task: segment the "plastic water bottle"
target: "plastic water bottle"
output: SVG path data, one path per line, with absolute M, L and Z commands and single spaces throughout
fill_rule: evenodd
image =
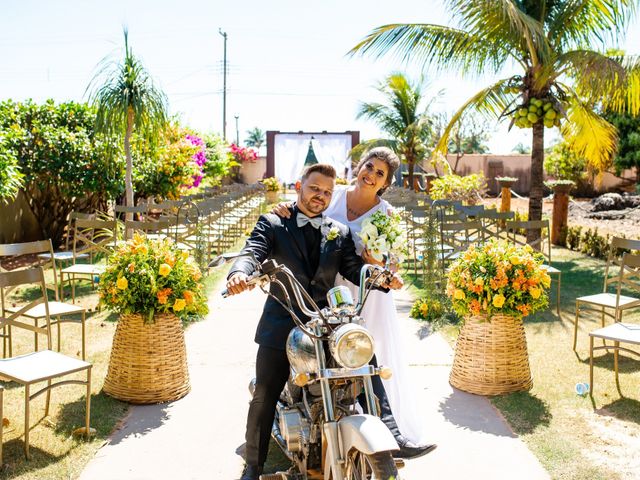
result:
M 589 391 L 590 387 L 588 383 L 577 383 L 575 386 L 575 390 L 577 394 L 581 396 L 585 396 Z

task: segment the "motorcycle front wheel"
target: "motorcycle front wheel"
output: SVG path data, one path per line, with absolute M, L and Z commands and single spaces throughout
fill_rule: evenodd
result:
M 369 455 L 363 453 L 353 448 L 349 454 L 347 459 L 345 480 L 399 480 L 397 468 L 390 452 L 380 452 Z

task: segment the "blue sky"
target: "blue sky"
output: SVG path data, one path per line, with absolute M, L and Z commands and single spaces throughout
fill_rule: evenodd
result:
M 218 30 L 228 33 L 227 58 L 229 66 L 227 104 L 227 139 L 235 140 L 237 114 L 241 142 L 247 130 L 256 126 L 264 130 L 297 131 L 331 131 L 360 130 L 363 138 L 373 138 L 380 134 L 373 123 L 355 120 L 358 102 L 378 100 L 374 85 L 393 70 L 402 70 L 416 78 L 420 73 L 418 66 L 393 63 L 390 59 L 348 58 L 345 53 L 376 26 L 398 22 L 449 23 L 449 17 L 441 1 L 413 0 L 325 0 L 321 2 L 305 2 L 290 0 L 182 1 L 160 0 L 101 1 L 87 0 L 0 0 L 0 98 L 27 99 L 83 100 L 86 88 L 102 58 L 122 50 L 122 25 L 128 26 L 133 49 L 168 96 L 172 113 L 180 114 L 186 123 L 202 131 L 222 131 L 222 73 L 223 39 Z M 452 112 L 492 77 L 464 81 L 455 75 L 435 75 L 427 73 L 431 93 L 445 89 L 435 106 L 436 111 Z M 494 153 L 508 153 L 518 142 L 531 143 L 527 132 L 499 127 L 492 134 L 490 146 Z M 629 53 L 640 53 L 640 29 L 635 21 L 623 47 Z

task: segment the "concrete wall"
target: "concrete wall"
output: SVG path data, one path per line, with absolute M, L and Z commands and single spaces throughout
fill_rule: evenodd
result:
M 493 155 L 474 154 L 465 154 L 458 162 L 457 171 L 458 175 L 465 175 L 482 172 L 487 180 L 488 192 L 497 195 L 499 187 L 495 177 L 502 176 L 514 177 L 518 179 L 512 189 L 519 194 L 528 195 L 531 183 L 530 172 L 531 155 L 525 154 Z M 599 178 L 595 180 L 593 186 L 596 192 L 602 192 L 619 189 L 629 189 L 629 183 L 635 183 L 635 174 L 633 170 L 625 170 L 620 178 L 610 173 L 605 173 Z M 448 155 L 447 159 L 452 168 L 456 165 L 456 155 Z M 423 166 L 426 171 L 433 171 L 428 162 L 424 162 Z
M 0 202 L 0 243 L 15 243 L 38 240 L 42 238 L 42 235 L 38 223 L 32 213 L 21 190 L 15 200 L 5 204 Z

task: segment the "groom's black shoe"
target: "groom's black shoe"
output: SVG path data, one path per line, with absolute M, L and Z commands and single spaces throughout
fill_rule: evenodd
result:
M 254 465 L 246 465 L 245 469 L 240 479 L 241 480 L 258 480 L 263 471 L 263 467 Z
M 418 445 L 401 435 L 397 435 L 395 438 L 400 448 L 398 452 L 393 452 L 393 457 L 398 458 L 411 459 L 420 457 L 436 449 L 437 445 L 436 444 Z

